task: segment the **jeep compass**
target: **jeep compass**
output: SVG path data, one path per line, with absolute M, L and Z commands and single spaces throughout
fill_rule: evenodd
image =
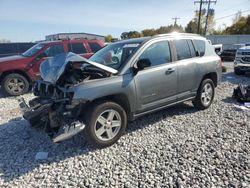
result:
M 112 145 L 124 134 L 128 120 L 132 121 L 136 118 L 144 115 L 188 100 L 192 100 L 194 106 L 198 109 L 203 110 L 208 108 L 212 104 L 215 93 L 215 87 L 219 84 L 221 77 L 221 60 L 216 54 L 211 44 L 204 38 L 198 35 L 188 34 L 178 34 L 167 34 L 144 38 L 124 40 L 109 45 L 100 50 L 89 59 L 80 56 L 72 53 L 63 54 L 47 60 L 41 64 L 40 70 L 42 79 L 36 82 L 33 89 L 34 93 L 37 97 L 27 103 L 21 98 L 19 102 L 25 119 L 29 121 L 32 126 L 43 126 L 45 130 L 54 142 L 60 142 L 69 138 L 85 130 L 88 141 L 98 147 L 106 147 Z M 119 50 L 119 57 L 115 54 Z

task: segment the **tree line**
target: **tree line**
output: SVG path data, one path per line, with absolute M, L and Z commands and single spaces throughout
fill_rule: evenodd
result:
M 123 32 L 120 37 L 123 39 L 136 38 L 150 36 L 167 33 L 174 32 L 174 31 L 179 32 L 193 33 L 197 33 L 198 21 L 198 16 L 199 12 L 195 10 L 195 14 L 193 19 L 189 21 L 186 27 L 181 27 L 183 26 L 177 24 L 173 24 L 166 26 L 162 26 L 156 29 L 153 28 L 149 29 L 145 29 L 141 31 L 131 31 Z M 239 11 L 235 16 L 232 21 L 231 25 L 223 29 L 220 27 L 217 29 L 215 29 L 215 21 L 214 14 L 212 14 L 208 17 L 208 21 L 207 34 L 216 35 L 221 35 L 225 34 L 229 35 L 238 34 L 250 34 L 250 15 L 246 16 L 242 16 L 241 12 Z M 205 9 L 204 9 L 201 13 L 201 19 L 200 34 L 203 35 L 205 34 L 206 11 Z M 113 37 L 109 35 L 105 37 L 105 41 L 107 42 L 111 42 Z

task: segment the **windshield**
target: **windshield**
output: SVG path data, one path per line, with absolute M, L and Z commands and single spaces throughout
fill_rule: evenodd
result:
M 97 63 L 105 65 L 114 69 L 118 70 L 122 64 L 126 61 L 137 48 L 141 43 L 139 42 L 130 42 L 124 43 L 120 42 L 122 43 L 115 43 L 111 44 L 100 50 L 91 57 L 90 60 Z
M 22 56 L 29 57 L 31 57 L 35 54 L 46 45 L 44 44 L 40 43 L 38 44 L 37 44 L 32 47 L 22 54 Z

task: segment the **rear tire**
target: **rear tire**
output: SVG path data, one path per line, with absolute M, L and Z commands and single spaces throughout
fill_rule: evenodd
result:
M 4 77 L 4 78 L 1 83 L 2 89 L 4 94 L 8 96 L 18 96 L 27 93 L 29 90 L 29 81 L 25 77 L 20 74 L 16 73 L 11 73 Z
M 197 92 L 196 98 L 193 101 L 193 103 L 194 107 L 200 110 L 204 110 L 208 108 L 209 108 L 213 101 L 215 92 L 215 89 L 213 81 L 210 79 L 206 79 L 202 81 L 200 86 Z
M 87 137 L 89 142 L 95 146 L 101 148 L 107 147 L 114 144 L 114 143 L 118 141 L 120 137 L 124 134 L 127 124 L 127 115 L 124 109 L 119 105 L 117 103 L 104 101 L 104 102 L 94 104 L 93 107 L 90 108 L 88 113 L 85 118 L 86 128 L 85 127 Z

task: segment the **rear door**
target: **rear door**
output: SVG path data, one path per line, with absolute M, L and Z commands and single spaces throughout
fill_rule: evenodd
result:
M 137 97 L 138 104 L 137 105 L 139 110 L 138 113 L 156 108 L 167 104 L 175 101 L 177 92 L 177 74 L 176 65 L 172 62 L 170 46 L 168 40 L 158 41 L 151 44 L 146 48 L 140 56 L 138 60 L 143 59 L 149 59 L 151 63 L 151 66 L 145 69 L 140 71 L 136 74 L 134 78 L 136 87 Z
M 69 52 L 73 52 L 74 53 L 82 56 L 83 57 L 87 58 L 91 57 L 92 53 L 89 53 L 86 46 L 84 42 L 78 41 L 80 42 L 72 42 L 68 43 L 68 48 Z
M 198 57 L 196 57 L 197 53 L 195 51 L 194 46 L 192 40 L 188 39 L 177 39 L 173 41 L 176 51 L 177 60 L 176 63 L 178 66 L 178 98 L 180 99 L 184 99 L 188 97 L 191 97 L 196 90 L 197 85 L 196 83 L 198 78 L 197 77 L 197 65 Z
M 93 41 L 90 41 L 86 43 L 89 45 L 89 46 L 92 53 L 93 54 L 100 50 L 101 48 L 102 50 L 102 46 L 98 43 Z

